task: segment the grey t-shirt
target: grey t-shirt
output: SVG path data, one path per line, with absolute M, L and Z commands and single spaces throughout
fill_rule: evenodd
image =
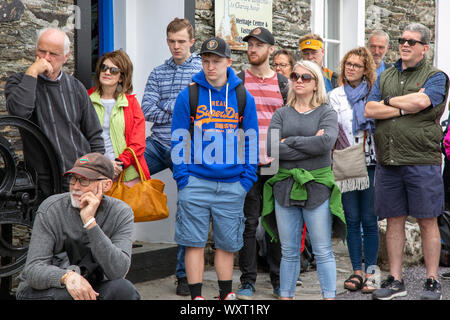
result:
M 307 113 L 299 113 L 294 107 L 286 106 L 275 111 L 269 127 L 269 137 L 273 130 L 278 129 L 280 134 L 280 140 L 285 138 L 284 143 L 280 143 L 279 148 L 279 166 L 286 169 L 302 168 L 308 171 L 330 166 L 332 162 L 331 155 L 331 151 L 337 139 L 338 131 L 337 112 L 330 107 L 326 103 Z M 321 204 L 330 197 L 331 192 L 329 188 L 324 185 L 314 182 L 305 183 L 309 198 L 305 201 L 295 201 L 290 199 L 290 191 L 294 182 L 294 178 L 289 178 L 282 181 L 275 183 L 273 187 L 274 197 L 280 205 L 287 207 L 295 205 L 309 209 L 315 208 Z M 315 136 L 320 129 L 324 129 L 325 133 L 321 136 Z M 270 156 L 274 156 L 272 152 L 270 144 L 268 144 L 267 149 Z

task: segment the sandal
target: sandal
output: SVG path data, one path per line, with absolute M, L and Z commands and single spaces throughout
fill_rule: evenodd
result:
M 350 291 L 356 291 L 361 289 L 363 285 L 364 281 L 362 277 L 356 274 L 352 274 L 349 278 L 344 281 L 344 288 Z M 353 286 L 349 286 L 345 283 L 351 283 L 355 285 Z M 355 279 L 357 280 L 354 280 Z
M 361 290 L 362 293 L 372 293 L 379 288 L 377 286 L 375 277 L 371 276 L 373 277 L 367 277 L 364 282 L 363 286 Z

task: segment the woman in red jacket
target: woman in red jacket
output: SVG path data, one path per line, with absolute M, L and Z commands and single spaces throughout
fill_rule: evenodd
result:
M 133 149 L 147 179 L 151 177 L 143 154 L 145 149 L 145 119 L 141 108 L 135 96 L 131 94 L 133 90 L 132 81 L 133 64 L 127 54 L 123 50 L 118 50 L 106 54 L 102 56 L 97 65 L 95 76 L 95 81 L 96 87 L 92 88 L 88 92 L 95 108 L 103 129 L 103 138 L 105 142 L 105 156 L 112 160 L 115 172 L 116 179 L 120 173 L 125 170 L 125 180 L 129 186 L 139 181 L 139 172 L 133 156 L 130 151 L 124 149 L 127 147 Z

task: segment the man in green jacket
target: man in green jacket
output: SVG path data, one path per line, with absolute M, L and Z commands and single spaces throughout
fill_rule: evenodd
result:
M 440 236 L 436 218 L 441 214 L 444 207 L 444 191 L 441 173 L 441 162 L 440 143 L 442 132 L 438 122 L 444 110 L 448 92 L 448 76 L 428 63 L 425 58 L 425 54 L 430 48 L 430 30 L 417 22 L 407 26 L 399 40 L 400 59 L 389 69 L 381 74 L 373 88 L 366 104 L 365 117 L 376 119 L 375 144 L 377 148 L 377 160 L 375 194 L 375 213 L 380 219 L 387 218 L 386 246 L 389 258 L 390 275 L 373 294 L 374 299 L 390 300 L 395 297 L 406 296 L 407 292 L 402 277 L 402 257 L 405 240 L 405 223 L 408 215 L 415 217 L 420 225 L 423 251 L 426 269 L 426 280 L 421 299 L 442 299 L 441 286 L 437 279 L 440 250 Z

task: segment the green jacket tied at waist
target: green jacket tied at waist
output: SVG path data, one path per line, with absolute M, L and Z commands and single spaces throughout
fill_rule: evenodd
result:
M 274 220 L 272 213 L 274 212 L 274 206 L 273 185 L 277 182 L 281 181 L 290 177 L 294 177 L 294 183 L 290 193 L 290 199 L 300 201 L 307 200 L 308 196 L 306 188 L 304 185 L 308 182 L 313 181 L 320 183 L 326 186 L 331 190 L 330 203 L 330 211 L 337 219 L 333 221 L 340 224 L 340 230 L 337 232 L 340 237 L 345 239 L 346 233 L 346 223 L 341 198 L 341 193 L 334 180 L 334 175 L 331 169 L 331 166 L 326 167 L 309 171 L 301 168 L 288 169 L 280 168 L 279 169 L 278 173 L 271 178 L 265 183 L 263 191 L 263 207 L 261 221 L 263 226 L 272 239 L 272 241 L 277 241 L 276 231 L 274 229 L 274 225 L 270 220 Z

